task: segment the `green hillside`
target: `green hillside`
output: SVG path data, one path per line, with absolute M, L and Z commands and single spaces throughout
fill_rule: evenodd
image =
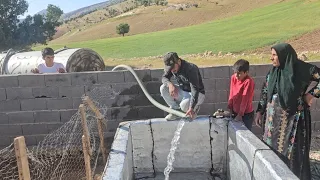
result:
M 113 38 L 66 44 L 50 44 L 48 45 L 56 49 L 63 46 L 74 47 L 90 48 L 96 51 L 104 58 L 124 58 L 141 57 L 161 55 L 168 51 L 176 51 L 180 54 L 190 54 L 202 52 L 207 50 L 216 53 L 220 51 L 225 52 L 239 52 L 254 49 L 280 41 L 282 41 L 301 34 L 312 31 L 320 27 L 320 1 L 316 1 L 312 2 L 300 0 L 287 1 L 261 8 L 230 18 L 203 24 L 170 30 L 124 37 Z M 34 49 L 40 49 L 44 46 L 39 46 Z

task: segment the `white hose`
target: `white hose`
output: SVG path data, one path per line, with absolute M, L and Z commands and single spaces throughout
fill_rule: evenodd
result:
M 144 93 L 150 102 L 155 106 L 162 110 L 172 114 L 176 115 L 180 117 L 185 118 L 188 116 L 184 115 L 186 114 L 181 112 L 167 107 L 159 103 L 153 99 L 147 91 L 146 89 L 139 78 L 135 72 L 130 66 L 124 65 L 119 65 L 115 67 L 111 70 L 113 71 L 120 68 L 124 68 L 131 72 L 137 81 L 141 88 Z

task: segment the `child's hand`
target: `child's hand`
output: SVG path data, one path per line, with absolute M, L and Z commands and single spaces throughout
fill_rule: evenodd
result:
M 242 121 L 242 116 L 238 115 L 235 117 L 236 122 L 237 121 Z
M 256 125 L 261 128 L 260 123 L 261 125 L 261 120 L 262 116 L 260 112 L 259 111 L 256 115 L 255 122 Z
M 60 73 L 65 73 L 65 70 L 63 68 L 59 68 L 58 71 Z
M 38 68 L 34 68 L 36 69 L 32 69 L 31 72 L 36 74 L 40 73 L 39 72 Z

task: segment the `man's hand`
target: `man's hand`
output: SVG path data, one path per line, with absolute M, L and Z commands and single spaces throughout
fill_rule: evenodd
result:
M 63 68 L 59 68 L 58 71 L 60 73 L 65 73 L 65 70 Z
M 238 114 L 235 118 L 236 121 L 242 121 L 242 116 L 241 116 Z
M 314 96 L 309 93 L 308 93 L 304 95 L 304 100 L 307 105 L 310 106 L 312 105 L 312 103 Z
M 255 119 L 255 124 L 259 127 L 261 128 L 260 123 L 261 125 L 261 120 L 262 116 L 260 112 L 257 112 Z
M 40 72 L 39 71 L 36 67 L 35 69 L 32 69 L 31 72 L 36 74 Z
M 186 113 L 186 115 L 190 117 L 192 119 L 196 118 L 195 117 L 195 113 L 193 109 L 191 108 L 190 107 Z
M 171 96 L 175 99 L 178 97 L 178 89 L 171 83 L 170 82 L 168 86 L 169 88 L 169 92 Z

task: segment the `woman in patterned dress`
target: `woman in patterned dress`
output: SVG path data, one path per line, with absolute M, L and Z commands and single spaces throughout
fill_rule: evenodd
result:
M 305 92 L 312 81 L 319 82 L 320 77 L 319 74 L 320 72 L 318 67 L 302 61 L 297 58 L 297 54 L 290 44 L 284 43 L 275 45 L 271 48 L 272 54 L 271 58 L 273 67 L 266 76 L 266 81 L 263 86 L 261 92 L 261 99 L 258 105 L 255 121 L 257 125 L 262 122 L 264 126 L 263 141 L 284 161 L 297 177 L 303 180 L 311 180 L 309 155 L 311 135 L 311 119 L 309 107 L 310 107 L 313 97 L 319 98 L 320 92 L 320 83 L 307 92 Z

